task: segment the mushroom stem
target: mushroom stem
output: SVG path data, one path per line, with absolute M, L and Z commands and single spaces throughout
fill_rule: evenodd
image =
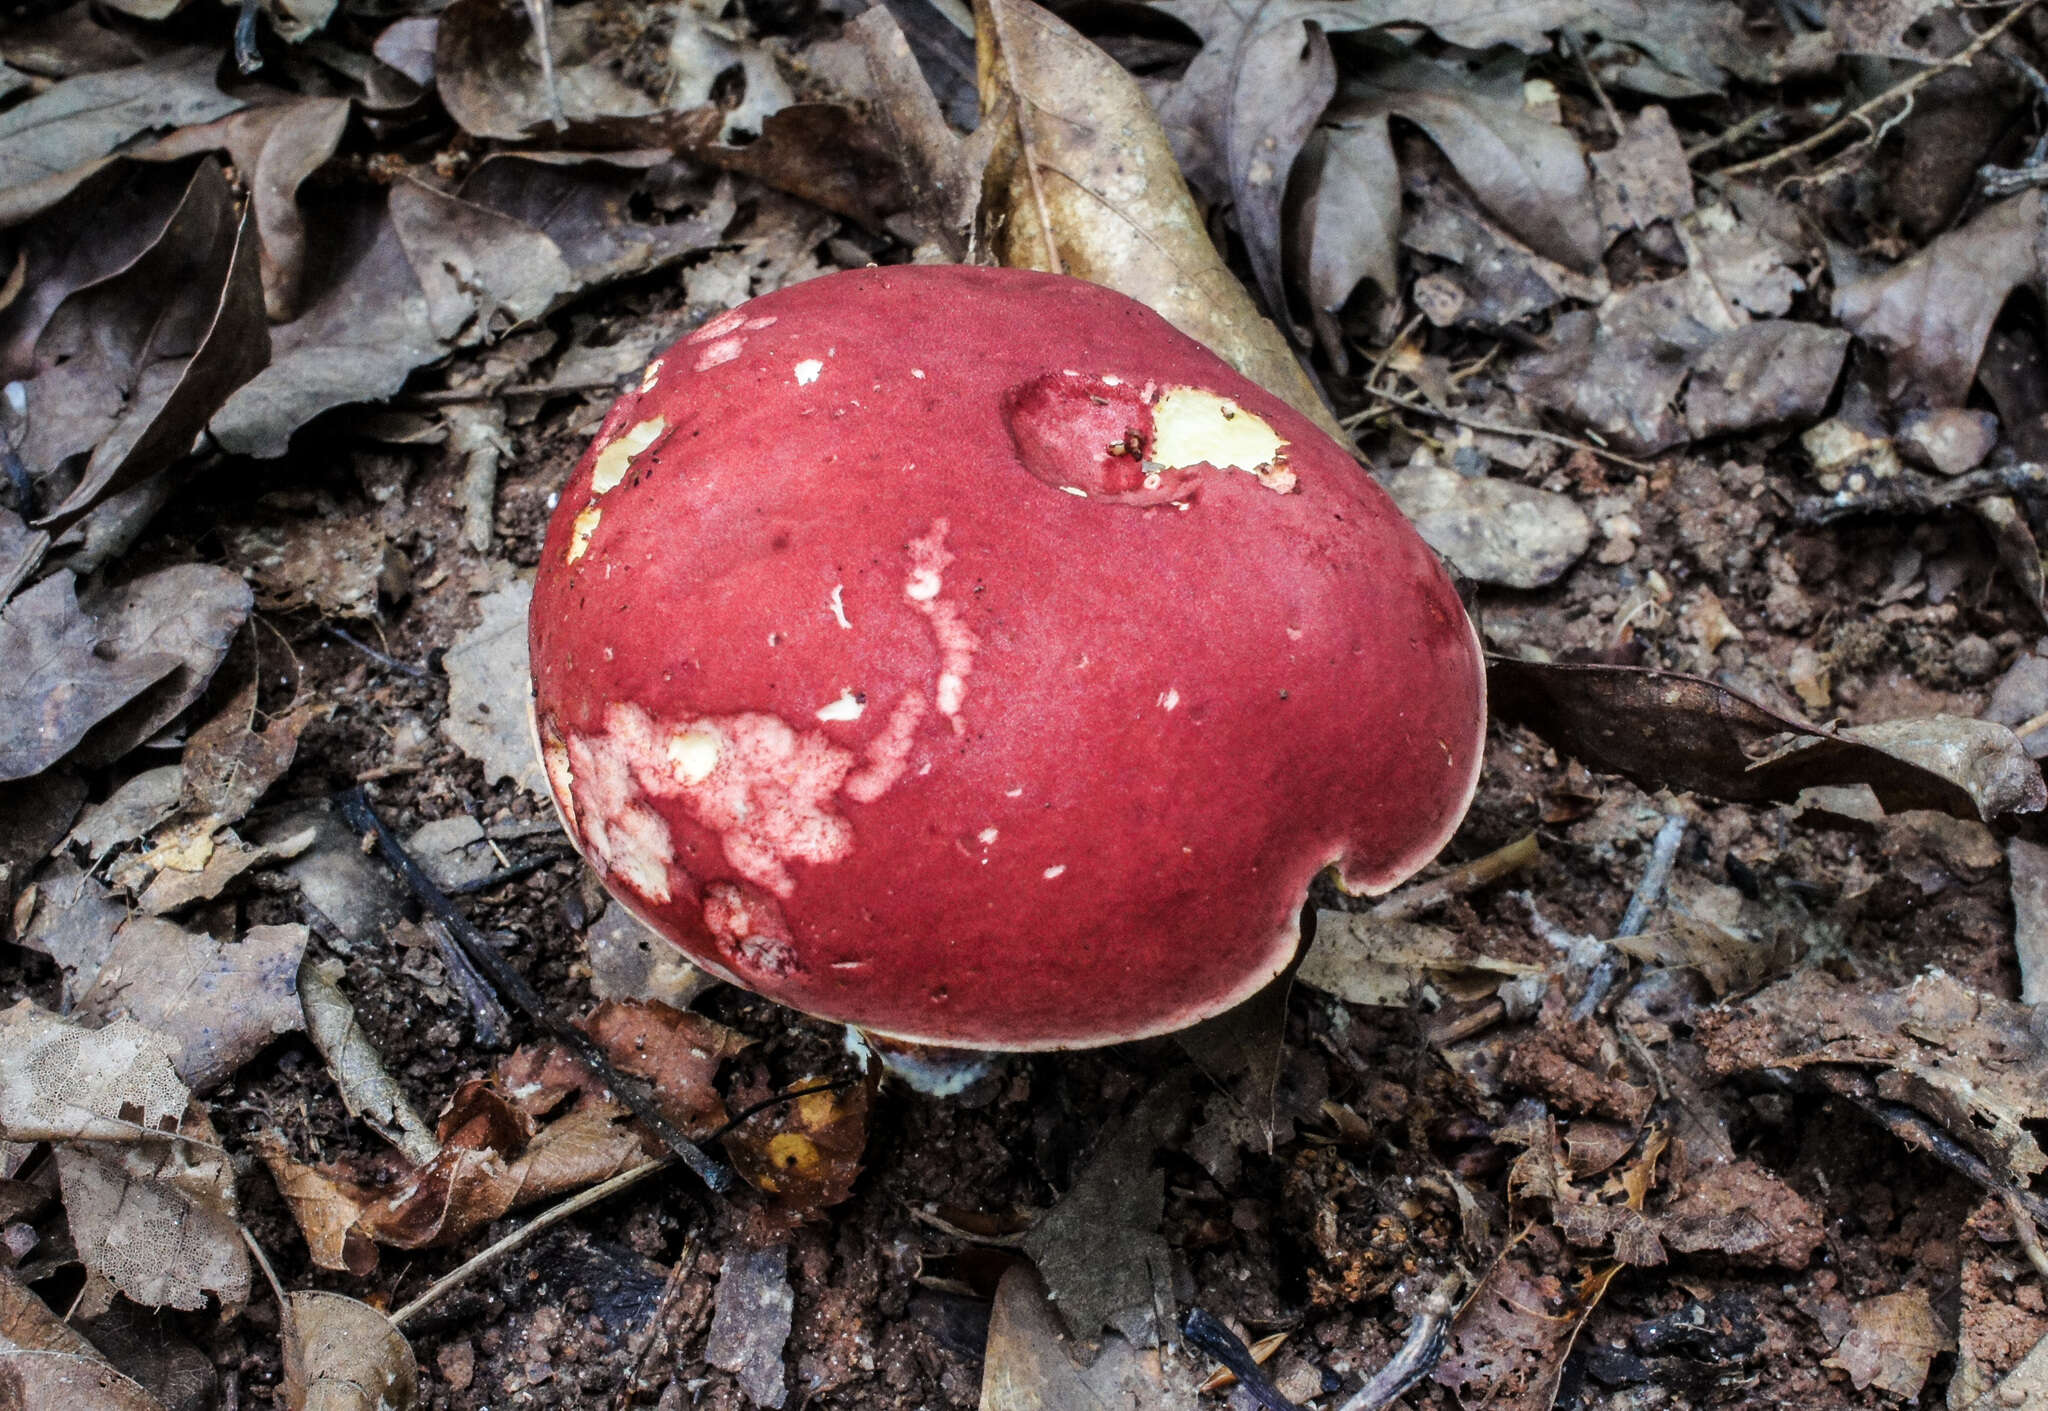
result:
M 880 1035 L 849 1025 L 845 1045 L 867 1067 L 878 1061 L 886 1072 L 921 1094 L 933 1097 L 958 1097 L 994 1073 L 1000 1053 L 920 1044 Z

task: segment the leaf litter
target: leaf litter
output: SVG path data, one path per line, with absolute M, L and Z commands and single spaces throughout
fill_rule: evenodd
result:
M 0 487 L 0 635 L 36 666 L 0 685 L 11 997 L 37 1000 L 0 1030 L 7 1254 L 28 1298 L 77 1295 L 94 1332 L 151 1303 L 177 1328 L 226 1314 L 255 1385 L 292 1405 L 515 1395 L 546 1407 L 624 1387 L 766 1405 L 1186 1406 L 1209 1364 L 1174 1345 L 1183 1306 L 1268 1349 L 1288 1400 L 1348 1393 L 1391 1353 L 1419 1272 L 1482 1271 L 1430 1376 L 1465 1399 L 1548 1406 L 1563 1385 L 1654 1389 L 1676 1405 L 1733 1376 L 1776 1400 L 2027 1394 L 2038 1168 L 2025 999 L 2038 982 L 2042 586 L 2034 463 L 2048 365 L 2019 289 L 2034 286 L 2035 193 L 1970 195 L 1977 166 L 2024 173 L 2034 132 L 1949 124 L 1934 89 L 1831 132 L 1868 89 L 1996 68 L 1957 16 L 1917 6 L 1282 4 L 1046 12 L 1014 0 L 980 6 L 980 130 L 955 125 L 966 46 L 907 10 L 839 25 L 797 8 L 464 4 L 434 15 L 265 10 L 259 75 L 229 76 L 229 14 L 132 5 L 118 30 L 71 10 L 0 39 L 0 346 L 17 474 Z M 558 482 L 615 387 L 708 313 L 835 266 L 988 256 L 1097 277 L 1145 300 L 1319 417 L 1337 410 L 1395 497 L 1472 584 L 1498 719 L 1478 804 L 1439 873 L 1381 904 L 1319 892 L 1299 980 L 1186 1044 L 1010 1063 L 968 1102 L 944 1110 L 850 1077 L 836 1037 L 676 965 L 555 846 L 523 735 L 518 589 Z M 320 798 L 360 779 L 477 924 L 675 1125 L 720 1142 L 748 1183 L 711 1224 L 662 1180 L 553 1225 L 555 1203 L 645 1172 L 661 1151 L 607 1088 L 548 1044 L 488 1055 L 443 951 Z M 8 1356 L 8 1383 L 131 1405 L 119 1375 L 72 1346 Z M 244 1221 L 282 1270 L 362 1297 L 295 1293 L 278 1335 L 248 1321 Z M 48 1103 L 52 1043 L 97 1055 L 84 1090 Z M 380 1313 L 444 1271 L 491 1294 L 438 1290 L 393 1324 Z M 529 1243 L 476 1273 L 455 1266 L 505 1228 Z M 666 1296 L 614 1315 L 597 1289 L 650 1286 Z M 1485 861 L 1534 829 L 1545 846 L 1512 866 Z M 1683 814 L 1685 841 L 1658 872 L 1656 835 Z M 1772 186 L 1694 174 L 1762 162 Z

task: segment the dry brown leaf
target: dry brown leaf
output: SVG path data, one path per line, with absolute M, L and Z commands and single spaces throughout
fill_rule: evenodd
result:
M 61 1351 L 16 1349 L 0 1350 L 0 1408 L 10 1411 L 124 1411 L 164 1411 L 163 1403 L 143 1387 L 99 1359 Z
M 1927 1378 L 1933 1358 L 1954 1348 L 1956 1341 L 1937 1315 L 1924 1289 L 1916 1288 L 1863 1300 L 1851 1311 L 1852 1326 L 1825 1365 L 1845 1370 L 1858 1391 L 1872 1385 L 1912 1403 L 1918 1398 Z
M 205 1307 L 210 1297 L 235 1310 L 247 1301 L 253 1272 L 240 1233 L 231 1159 L 221 1148 L 202 1107 L 189 1107 L 176 1140 L 153 1138 L 138 1143 L 74 1142 L 57 1146 L 56 1163 L 73 1241 L 87 1271 L 138 1304 L 188 1309 Z
M 296 197 L 301 184 L 333 156 L 347 125 L 352 105 L 343 98 L 312 97 L 274 103 L 235 113 L 211 123 L 186 127 L 159 142 L 149 153 L 153 159 L 168 159 L 215 149 L 227 151 L 248 187 L 260 244 L 260 271 L 266 311 L 272 322 L 285 322 L 297 314 L 307 235 Z
M 0 684 L 0 780 L 20 779 L 39 773 L 66 755 L 96 725 L 180 668 L 180 659 L 171 653 L 147 653 L 123 658 L 100 655 L 101 631 L 78 607 L 72 574 L 59 570 L 0 608 L 0 660 L 18 664 Z
M 128 1018 L 178 1042 L 174 1062 L 180 1077 L 194 1092 L 204 1092 L 224 1081 L 278 1035 L 302 1028 L 303 1016 L 295 981 L 310 935 L 303 925 L 280 925 L 252 927 L 240 941 L 224 943 L 155 917 L 132 917 L 116 934 L 114 948 L 79 1007 L 82 1014 L 110 1022 Z
M 705 1135 L 725 1123 L 726 1109 L 712 1081 L 721 1063 L 753 1044 L 750 1038 L 705 1017 L 655 1002 L 605 1001 L 582 1022 L 620 1071 L 649 1081 L 663 1116 L 687 1135 Z M 822 1108 L 805 1108 L 806 1098 L 797 1102 L 789 1119 L 795 1130 L 837 1129 L 840 1113 L 828 1094 L 818 1094 L 827 1101 Z M 775 1131 L 778 1123 L 765 1114 L 753 1129 Z M 859 1112 L 864 1137 L 865 1102 Z M 857 1158 L 860 1144 L 856 1141 L 852 1154 Z
M 2021 1181 L 2048 1169 L 2048 1158 L 2029 1125 L 2048 1119 L 2048 1059 L 2034 1035 L 2032 1007 L 1974 991 L 1938 971 L 1897 989 L 1846 985 L 1819 969 L 1810 968 L 1737 1003 L 1698 1013 L 1693 1023 L 1711 1071 L 1723 1075 L 1762 1069 L 1854 1066 L 1869 1071 L 1878 1097 L 1914 1107 L 1938 1121 L 1953 1137 Z
M 36 884 L 36 908 L 26 929 L 17 937 L 19 943 L 49 956 L 62 970 L 65 1007 L 70 1007 L 89 988 L 112 948 L 115 932 L 128 915 L 128 908 L 69 858 L 59 857 L 40 873 Z
M 724 1136 L 724 1145 L 738 1173 L 774 1199 L 760 1217 L 758 1229 L 783 1229 L 817 1217 L 824 1209 L 846 1199 L 861 1170 L 860 1160 L 867 1140 L 871 1088 L 861 1082 L 851 1087 L 811 1092 L 756 1113 Z M 819 1087 L 819 1079 L 791 1083 L 788 1092 Z
M 431 1126 L 419 1114 L 402 1088 L 390 1074 L 371 1040 L 360 1026 L 353 1007 L 338 983 L 347 970 L 339 960 L 316 960 L 307 955 L 302 961 L 296 982 L 307 1032 L 322 1056 L 348 1111 L 371 1127 L 416 1164 L 430 1160 L 438 1146 Z
M 224 658 L 235 635 L 246 620 L 254 601 L 250 589 L 237 573 L 216 565 L 190 562 L 162 569 L 114 586 L 103 586 L 83 594 L 80 609 L 100 624 L 103 635 L 98 652 L 118 659 L 165 652 L 181 659 L 179 668 L 116 714 L 101 722 L 79 747 L 78 761 L 99 765 L 113 762 L 153 737 L 200 697 Z
M 21 453 L 31 467 L 57 467 L 73 454 L 91 453 L 75 485 L 48 487 L 63 497 L 38 523 L 44 528 L 65 528 L 107 498 L 141 483 L 187 453 L 215 410 L 264 366 L 271 352 L 258 271 L 252 216 L 236 211 L 235 198 L 216 161 L 200 162 L 161 236 L 127 268 L 66 298 L 51 314 L 35 343 L 35 375 L 26 384 L 30 425 Z
M 0 114 L 0 226 L 17 224 L 60 200 L 89 175 L 95 162 L 144 132 L 208 121 L 242 106 L 243 100 L 221 92 L 214 81 L 221 54 L 214 44 L 179 48 L 139 64 L 85 73 L 60 83 Z
M 1156 117 L 1134 80 L 1099 48 L 1030 0 L 977 0 L 978 56 L 983 112 L 994 143 L 985 175 L 978 223 L 984 240 L 1002 265 L 1076 274 L 1135 298 L 1312 419 L 1346 448 L 1353 443 L 1336 424 L 1279 331 L 1265 318 L 1217 254 Z
M 290 768 L 302 731 L 332 708 L 317 704 L 298 706 L 272 718 L 260 731 L 254 728 L 258 684 L 252 679 L 217 715 L 192 733 L 183 753 L 184 805 L 189 813 L 223 824 L 237 823 Z
M 545 798 L 549 787 L 532 742 L 528 697 L 529 689 L 526 613 L 532 594 L 531 578 L 522 577 L 479 600 L 477 625 L 457 638 L 442 659 L 449 683 L 448 707 L 439 728 L 442 735 L 483 766 L 489 782 L 509 778 L 520 787 Z
M 1083 1369 L 1069 1353 L 1073 1344 L 1034 1270 L 1020 1261 L 1005 1271 L 997 1288 L 983 1358 L 980 1411 L 1077 1411 L 1111 1406 L 1129 1411 L 1180 1411 L 1201 1405 L 1199 1364 L 1191 1357 L 1163 1357 L 1113 1334 L 1105 1337 L 1095 1358 Z
M 284 1351 L 285 1355 L 284 1404 L 288 1411 L 410 1411 L 418 1402 L 418 1369 L 409 1345 L 384 1314 L 359 1301 L 333 1292 L 296 1291 L 289 1295 Z
M 1165 1191 L 1165 1174 L 1153 1164 L 1156 1150 L 1167 1143 L 1188 1116 L 1192 1093 L 1183 1073 L 1159 1082 L 1114 1131 L 1104 1137 L 1071 1188 L 1030 1230 L 1022 1244 L 1043 1278 L 1067 1326 L 1074 1336 L 1093 1341 L 1112 1318 L 1135 1309 L 1148 1321 L 1157 1310 L 1171 1314 L 1170 1252 L 1160 1231 Z
M 1511 1244 L 1498 1258 L 1454 1318 L 1445 1352 L 1431 1376 L 1434 1381 L 1453 1390 L 1464 1404 L 1486 1404 L 1525 1411 L 1550 1407 L 1571 1345 L 1613 1273 L 1591 1279 L 1574 1292 L 1555 1275 L 1540 1271 L 1526 1250 Z
M 19 1142 L 76 1140 L 132 1143 L 152 1134 L 176 1131 L 191 1097 L 175 1072 L 176 1042 L 139 1024 L 124 1021 L 90 1032 L 23 999 L 0 1014 L 0 1138 Z
M 88 1340 L 67 1322 L 58 1316 L 10 1269 L 0 1269 L 0 1345 L 11 1345 L 13 1349 L 65 1353 L 105 1364 L 104 1360 Z M 0 1406 L 5 1406 L 4 1393 L 0 1393 Z
M 2036 190 L 1991 205 L 1962 227 L 1936 238 L 1925 249 L 1891 269 L 1850 283 L 1836 291 L 1832 312 L 1844 325 L 1889 358 L 1889 392 L 1895 398 L 1915 405 L 1958 406 L 1966 400 L 1993 323 L 2012 291 L 2023 282 L 2040 279 L 2036 250 L 2048 228 L 2048 194 Z
M 1869 784 L 1889 811 L 1928 807 L 1983 822 L 2048 807 L 2048 786 L 2012 731 L 1990 722 L 1946 715 L 1824 732 L 1703 678 L 1639 667 L 1529 662 L 1495 658 L 1489 662 L 1489 699 L 1497 715 L 1528 726 L 1595 769 L 1622 774 L 1648 790 L 1694 791 L 1739 802 L 1792 802 L 1804 788 L 1831 784 Z
M 1420 923 L 1376 918 L 1369 913 L 1318 910 L 1314 940 L 1295 975 L 1295 980 L 1355 1004 L 1405 1007 L 1413 1002 L 1432 971 L 1474 971 L 1502 978 L 1537 972 L 1541 967 L 1469 953 L 1455 931 Z

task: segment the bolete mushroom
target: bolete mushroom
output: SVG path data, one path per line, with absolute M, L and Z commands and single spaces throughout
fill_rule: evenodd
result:
M 1294 955 L 1306 886 L 1333 863 L 1347 888 L 1376 893 L 1406 878 L 1444 845 L 1471 798 L 1481 751 L 1484 684 L 1475 634 L 1442 568 L 1371 478 L 1309 421 L 1131 299 L 1077 279 L 1003 269 L 912 267 L 843 272 L 778 291 L 710 320 L 658 358 L 612 409 L 566 487 L 547 539 L 530 612 L 536 728 L 548 776 L 570 834 L 621 902 L 711 972 L 800 1010 L 899 1040 L 969 1049 L 1040 1050 L 1100 1045 L 1174 1031 L 1225 1010 L 1278 975 Z

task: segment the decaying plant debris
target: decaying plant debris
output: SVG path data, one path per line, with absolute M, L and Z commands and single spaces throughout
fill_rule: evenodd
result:
M 0 18 L 0 1404 L 154 1411 L 247 1407 L 1183 1408 L 2032 1405 L 2048 1401 L 2048 1157 L 2041 1148 L 2048 985 L 2048 575 L 2040 547 L 2048 470 L 2048 6 L 1902 0 L 1039 4 L 456 0 L 451 4 L 22 0 Z M 526 742 L 524 610 L 551 498 L 610 400 L 666 344 L 739 301 L 836 268 L 985 260 L 1083 274 L 1137 297 L 1342 435 L 1462 578 L 1490 651 L 1494 719 L 1478 804 L 1437 867 L 1389 898 L 1312 896 L 1313 945 L 1290 981 L 1172 1040 L 1010 1061 L 956 1102 L 926 1102 L 863 1075 L 834 1033 L 700 976 L 614 906 L 566 845 Z

